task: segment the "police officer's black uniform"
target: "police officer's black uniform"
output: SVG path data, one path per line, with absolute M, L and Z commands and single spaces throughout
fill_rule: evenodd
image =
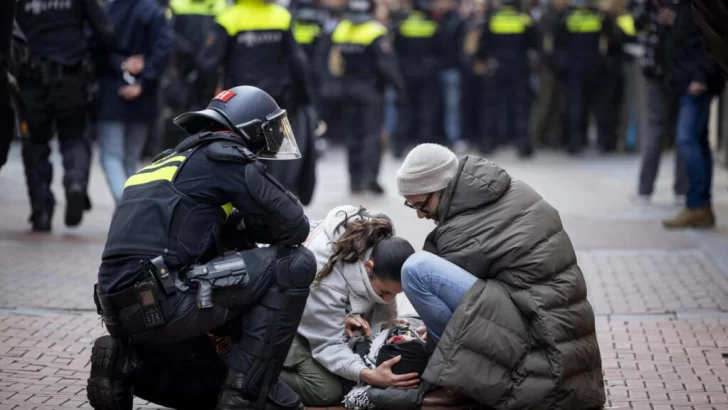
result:
M 420 143 L 435 142 L 435 131 L 440 122 L 437 118 L 441 100 L 439 74 L 446 64 L 445 38 L 438 22 L 431 17 L 431 2 L 427 0 L 414 0 L 414 9 L 398 27 L 394 39 L 394 43 L 400 67 L 406 86 L 406 98 L 401 100 L 399 106 L 398 127 L 397 136 L 393 142 L 394 155 L 401 158 L 406 146 Z
M 202 54 L 201 65 L 204 71 L 211 71 L 222 65 L 225 75 L 224 83 L 227 88 L 236 85 L 248 85 L 257 87 L 267 92 L 288 112 L 296 135 L 300 138 L 306 134 L 305 130 L 306 122 L 300 118 L 300 110 L 304 106 L 313 104 L 313 97 L 310 66 L 305 54 L 294 38 L 292 29 L 293 17 L 287 9 L 267 0 L 241 0 L 218 15 L 215 26 L 207 41 L 209 45 Z M 296 182 L 298 171 L 301 161 L 293 161 L 288 164 L 273 164 L 269 171 L 290 190 L 296 194 L 297 190 Z
M 381 159 L 381 136 L 384 114 L 384 94 L 387 86 L 394 86 L 400 95 L 404 94 L 403 82 L 396 60 L 396 55 L 389 39 L 387 28 L 373 19 L 373 2 L 369 0 L 350 0 L 348 4 L 349 10 L 345 19 L 341 21 L 322 45 L 320 55 L 316 57 L 318 70 L 327 71 L 331 76 L 329 87 L 337 87 L 344 110 L 344 117 L 350 133 L 347 144 L 348 152 L 348 165 L 352 192 L 360 192 L 366 190 L 379 194 L 385 192 L 377 182 Z
M 295 39 L 301 46 L 310 62 L 314 57 L 315 51 L 318 41 L 323 35 L 323 24 L 326 18 L 326 10 L 320 7 L 317 7 L 314 0 L 296 0 L 292 8 L 294 20 L 292 30 Z
M 217 409 L 298 408 L 300 398 L 277 379 L 302 315 L 316 267 L 314 255 L 300 245 L 309 234 L 309 223 L 300 202 L 267 173 L 256 156 L 283 159 L 300 157 L 284 110 L 268 95 L 255 87 L 236 87 L 216 95 L 206 110 L 181 115 L 175 122 L 193 135 L 129 178 L 110 227 L 99 271 L 97 298 L 108 329 L 115 338 L 105 337 L 96 340 L 88 389 L 90 404 L 97 409 L 129 409 L 133 391 L 142 398 L 177 408 L 208 409 L 218 390 L 201 387 L 178 375 L 128 365 L 134 357 L 124 353 L 124 339 L 143 356 L 150 348 L 173 363 L 187 359 L 176 354 L 178 343 L 200 342 L 200 337 L 226 324 L 242 332 L 227 360 L 229 368 Z M 272 246 L 258 249 L 250 243 L 266 243 Z M 225 249 L 238 249 L 237 253 L 220 256 Z
M 89 58 L 89 47 L 84 29 L 87 22 L 92 26 L 96 40 L 108 50 L 115 48 L 114 36 L 99 4 L 93 0 L 18 0 L 16 18 L 27 39 L 31 54 L 30 59 L 18 78 L 24 103 L 29 113 L 27 118 L 31 142 L 24 147 L 24 156 L 28 189 L 32 209 L 31 220 L 35 231 L 49 231 L 55 203 L 50 187 L 52 179 L 52 165 L 49 161 L 50 150 L 49 141 L 57 131 L 64 162 L 64 184 L 67 204 L 65 221 L 68 226 L 77 226 L 81 221 L 84 209 L 88 206 L 86 192 L 90 162 L 90 144 L 86 136 L 86 114 L 87 94 L 84 62 Z
M 594 113 L 597 121 L 598 137 L 600 141 L 607 140 L 610 133 L 609 114 L 609 100 L 603 94 L 609 85 L 605 62 L 605 58 L 612 38 L 610 34 L 614 32 L 611 26 L 612 22 L 601 12 L 591 5 L 592 0 L 571 0 L 572 6 L 563 22 L 557 27 L 554 34 L 555 48 L 563 52 L 560 71 L 561 81 L 566 85 L 568 106 L 569 129 L 568 152 L 574 154 L 580 152 L 585 145 L 588 116 L 590 112 Z
M 481 91 L 482 101 L 480 116 L 483 132 L 481 146 L 486 153 L 501 143 L 514 143 L 521 157 L 527 157 L 533 154 L 528 130 L 531 102 L 530 77 L 528 50 L 537 48 L 536 30 L 529 16 L 517 10 L 516 0 L 504 0 L 501 7 L 494 10 L 486 20 L 479 45 L 478 59 L 484 66 Z

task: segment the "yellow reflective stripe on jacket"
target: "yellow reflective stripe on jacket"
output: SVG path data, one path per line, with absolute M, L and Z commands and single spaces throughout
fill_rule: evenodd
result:
M 221 206 L 221 207 L 227 218 L 228 217 L 229 217 L 232 212 L 233 208 L 234 208 L 232 204 L 231 203 L 227 203 Z
M 426 18 L 423 12 L 413 12 L 409 17 L 400 24 L 399 28 L 399 32 L 403 37 L 412 38 L 427 38 L 432 37 L 436 34 L 438 27 L 438 22 Z
M 293 34 L 296 41 L 300 44 L 310 44 L 320 35 L 321 29 L 318 25 L 312 23 L 294 22 L 293 27 Z
M 225 10 L 217 16 L 216 22 L 224 28 L 229 36 L 233 36 L 241 32 L 248 31 L 279 30 L 285 31 L 289 29 L 291 25 L 291 15 L 288 10 L 278 5 L 270 3 L 264 3 L 258 0 L 251 0 L 240 3 Z
M 521 34 L 525 32 L 527 27 L 531 24 L 531 19 L 527 14 L 508 11 L 501 11 L 494 14 L 491 18 L 489 25 L 490 31 L 494 34 Z
M 188 157 L 181 155 L 174 155 L 178 153 L 174 153 L 169 156 L 161 159 L 156 162 L 141 169 L 134 175 L 127 179 L 124 188 L 132 186 L 142 185 L 147 183 L 164 180 L 168 181 L 172 181 L 179 167 Z
M 594 33 L 602 31 L 602 16 L 596 12 L 577 10 L 568 16 L 566 22 L 568 31 L 574 33 Z
M 380 22 L 370 21 L 362 24 L 354 25 L 350 20 L 342 20 L 337 26 L 332 35 L 332 41 L 336 44 L 353 44 L 368 45 L 378 38 L 387 34 L 387 29 Z
M 179 167 L 176 164 L 175 165 L 162 167 L 154 171 L 138 173 L 130 177 L 125 183 L 124 188 L 127 188 L 133 186 L 141 185 L 161 180 L 172 181 Z
M 150 170 L 172 162 L 182 162 L 187 158 L 184 156 L 177 155 L 172 157 L 164 158 L 141 169 L 140 171 Z
M 174 13 L 178 15 L 201 15 L 214 16 L 225 10 L 228 6 L 226 0 L 204 0 L 200 1 L 188 0 L 171 0 L 169 4 Z
M 629 36 L 636 36 L 636 31 L 633 17 L 629 14 L 626 14 L 619 16 L 617 20 L 617 24 L 624 33 Z

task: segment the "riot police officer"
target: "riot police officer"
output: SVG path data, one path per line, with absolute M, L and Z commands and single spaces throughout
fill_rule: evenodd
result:
M 414 0 L 413 9 L 408 16 L 399 26 L 395 34 L 394 43 L 400 67 L 406 86 L 406 99 L 401 99 L 398 115 L 398 134 L 393 143 L 394 154 L 398 158 L 402 156 L 406 147 L 422 142 L 434 142 L 436 127 L 442 122 L 437 120 L 440 97 L 439 75 L 446 62 L 445 43 L 441 38 L 438 22 L 432 18 L 432 0 Z
M 132 394 L 173 408 L 208 409 L 218 389 L 201 388 L 181 375 L 144 368 L 144 353 L 151 349 L 171 363 L 187 360 L 187 356 L 177 355 L 179 344 L 189 343 L 226 324 L 242 331 L 227 359 L 228 371 L 217 405 L 218 410 L 299 408 L 300 398 L 277 378 L 296 332 L 316 269 L 315 257 L 300 245 L 309 234 L 309 222 L 299 201 L 266 172 L 259 159 L 292 159 L 300 157 L 286 114 L 270 95 L 255 87 L 241 86 L 218 93 L 205 110 L 183 114 L 174 121 L 193 136 L 159 155 L 154 162 L 129 178 L 112 220 L 100 267 L 96 292 L 97 302 L 110 335 L 95 340 L 88 390 L 89 401 L 95 409 L 131 410 Z M 256 248 L 254 243 L 267 243 L 269 247 Z
M 28 63 L 21 71 L 18 79 L 24 104 L 29 114 L 27 119 L 31 143 L 24 146 L 25 169 L 32 212 L 30 218 L 34 231 L 50 231 L 55 200 L 50 188 L 52 177 L 52 165 L 49 161 L 50 150 L 49 141 L 57 132 L 65 171 L 63 180 L 66 193 L 66 206 L 65 223 L 69 226 L 76 226 L 81 222 L 84 210 L 90 206 L 86 193 L 91 149 L 86 134 L 87 117 L 86 112 L 87 96 L 85 72 L 90 50 L 85 31 L 86 23 L 90 23 L 96 40 L 108 51 L 115 49 L 115 41 L 111 27 L 98 3 L 93 0 L 19 0 L 16 16 L 19 25 L 26 35 L 31 54 Z
M 348 166 L 352 194 L 367 191 L 381 195 L 384 191 L 378 182 L 378 177 L 381 159 L 381 134 L 384 117 L 383 107 L 385 90 L 388 85 L 396 88 L 400 96 L 404 94 L 403 83 L 397 64 L 395 52 L 389 39 L 386 27 L 374 19 L 374 3 L 370 0 L 349 0 L 345 19 L 340 22 L 323 45 L 321 57 L 317 57 L 317 65 L 330 74 L 332 85 L 339 90 L 345 121 L 350 131 L 347 147 L 348 151 Z
M 520 157 L 528 157 L 533 153 L 528 131 L 531 102 L 530 75 L 528 51 L 537 47 L 537 33 L 529 16 L 517 10 L 518 0 L 502 0 L 500 6 L 496 8 L 486 21 L 479 45 L 478 56 L 484 74 L 481 93 L 483 101 L 479 118 L 484 122 L 481 146 L 486 153 L 501 143 L 514 143 Z

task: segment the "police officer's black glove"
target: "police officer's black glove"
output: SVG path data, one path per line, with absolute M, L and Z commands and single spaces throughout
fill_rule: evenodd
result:
M 243 218 L 243 214 L 236 209 L 234 209 L 226 221 L 221 232 L 221 242 L 225 250 L 239 250 L 252 249 L 258 247 L 255 243 L 248 235 L 249 233 L 245 226 Z

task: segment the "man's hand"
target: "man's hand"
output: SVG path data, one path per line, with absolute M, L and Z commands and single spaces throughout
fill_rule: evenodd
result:
M 425 325 L 421 325 L 423 326 L 418 327 L 415 331 L 423 340 L 427 340 L 427 329 Z
M 370 385 L 383 388 L 390 387 L 394 387 L 404 390 L 416 388 L 420 381 L 418 378 L 418 373 L 413 373 L 397 375 L 392 372 L 392 367 L 401 360 L 401 356 L 397 356 L 384 362 L 375 369 L 364 369 L 360 374 L 360 379 Z
M 369 323 L 359 315 L 351 315 L 346 317 L 345 322 L 345 334 L 350 337 L 354 334 L 352 333 L 360 328 L 365 336 L 371 336 L 371 329 Z
M 135 55 L 127 58 L 122 65 L 122 69 L 128 72 L 133 75 L 137 75 L 143 71 L 144 67 L 144 55 Z
M 141 95 L 142 89 L 140 84 L 133 84 L 131 85 L 127 85 L 122 87 L 119 91 L 119 95 L 126 100 L 133 100 L 137 98 Z
M 707 86 L 700 82 L 694 81 L 689 84 L 688 91 L 688 93 L 693 96 L 699 96 L 706 92 L 707 90 Z

